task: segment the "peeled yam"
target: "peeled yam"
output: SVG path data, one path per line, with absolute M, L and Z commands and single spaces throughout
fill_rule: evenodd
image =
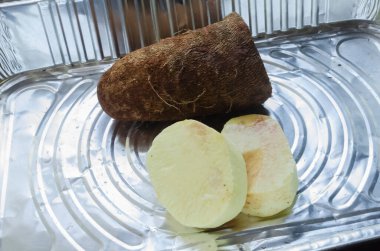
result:
M 195 120 L 185 120 L 176 123 L 166 128 L 155 138 L 147 155 L 147 166 L 151 181 L 156 192 L 159 201 L 176 220 L 186 226 L 202 228 L 210 228 L 217 227 L 232 219 L 242 210 L 247 194 L 247 178 L 244 160 L 242 156 L 236 149 L 232 147 L 222 135 L 213 129 Z
M 271 95 L 271 86 L 266 72 L 249 30 L 242 18 L 237 13 L 232 13 L 223 20 L 200 29 L 184 33 L 170 38 L 164 39 L 157 43 L 130 53 L 115 63 L 102 77 L 98 85 L 97 93 L 100 104 L 105 112 L 117 120 L 134 121 L 150 121 L 177 120 L 199 116 L 224 113 L 243 109 L 261 104 Z
M 279 124 L 269 116 L 259 115 L 246 115 L 229 120 L 225 125 L 222 131 L 222 135 L 239 150 L 244 157 L 246 164 L 248 180 L 248 193 L 246 203 L 243 209 L 244 213 L 255 216 L 266 217 L 274 215 L 291 206 L 296 194 L 298 186 L 298 181 L 296 165 L 286 138 Z

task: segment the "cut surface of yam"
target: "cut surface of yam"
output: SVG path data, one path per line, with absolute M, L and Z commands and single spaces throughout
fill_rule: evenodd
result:
M 246 163 L 248 182 L 248 191 L 246 203 L 242 212 L 254 216 L 265 217 L 272 216 L 291 206 L 296 195 L 298 184 L 296 165 L 291 152 L 287 139 L 278 123 L 269 116 L 261 115 L 246 115 L 229 120 L 223 128 L 222 133 L 243 155 Z
M 147 166 L 151 181 L 156 192 L 159 201 L 176 220 L 185 226 L 203 228 L 210 228 L 217 227 L 234 218 L 243 209 L 247 193 L 247 178 L 244 160 L 241 154 L 217 131 L 195 120 L 185 120 L 176 123 L 166 128 L 155 138 L 147 155 Z

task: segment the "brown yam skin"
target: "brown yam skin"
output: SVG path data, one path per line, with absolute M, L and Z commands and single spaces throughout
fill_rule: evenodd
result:
M 104 111 L 114 119 L 128 121 L 152 121 L 175 120 L 207 115 L 225 113 L 261 104 L 271 96 L 272 89 L 266 72 L 249 30 L 242 18 L 237 13 L 232 13 L 223 20 L 205 27 L 173 37 L 161 40 L 160 42 L 132 52 L 116 62 L 102 77 L 98 85 L 97 93 L 99 101 Z

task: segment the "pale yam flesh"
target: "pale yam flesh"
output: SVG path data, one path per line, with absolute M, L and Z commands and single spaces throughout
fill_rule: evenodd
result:
M 151 181 L 156 192 L 159 201 L 176 220 L 185 226 L 203 228 L 210 228 L 217 227 L 234 218 L 242 210 L 247 194 L 247 178 L 244 160 L 241 154 L 217 131 L 195 120 L 185 120 L 176 123 L 164 129 L 154 140 L 152 145 L 147 154 L 147 165 Z
M 246 115 L 229 120 L 223 128 L 222 133 L 241 153 L 244 157 L 246 163 L 248 182 L 248 193 L 246 203 L 243 209 L 244 213 L 255 216 L 266 217 L 274 215 L 291 206 L 296 194 L 298 186 L 298 180 L 296 166 L 287 140 L 279 124 L 269 116 L 259 115 Z

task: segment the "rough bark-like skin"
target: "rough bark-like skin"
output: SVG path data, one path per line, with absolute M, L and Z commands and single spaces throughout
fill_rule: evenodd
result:
M 200 29 L 162 40 L 158 43 L 132 52 L 116 62 L 102 77 L 98 85 L 98 99 L 105 112 L 117 120 L 134 121 L 150 121 L 175 120 L 221 113 L 225 113 L 261 104 L 270 96 L 272 89 L 262 61 L 252 39 L 251 33 L 241 17 L 237 13 L 232 13 L 223 20 Z

